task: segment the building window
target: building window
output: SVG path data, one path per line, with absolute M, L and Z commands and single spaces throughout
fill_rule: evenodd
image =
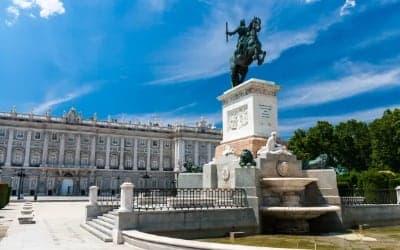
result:
M 164 144 L 165 148 L 170 148 L 170 143 L 169 142 L 165 142 Z
M 51 165 L 56 165 L 58 162 L 58 151 L 50 151 L 49 156 L 48 164 L 49 163 Z
M 112 143 L 111 141 L 112 145 L 119 145 L 119 138 L 115 137 L 112 137 Z
M 98 139 L 98 144 L 105 144 L 105 140 L 104 136 L 99 136 Z
M 41 140 L 41 133 L 39 132 L 35 132 L 34 135 L 34 140 Z
M 140 138 L 139 143 L 141 146 L 145 146 L 146 144 L 146 140 L 145 139 L 141 139 Z
M 151 164 L 151 169 L 158 169 L 158 161 L 157 160 L 153 160 Z
M 69 134 L 67 139 L 68 143 L 72 143 L 70 144 L 74 143 L 75 139 L 75 136 L 71 134 Z
M 31 157 L 30 164 L 32 166 L 39 166 L 41 162 L 41 152 L 37 150 L 33 150 L 31 153 Z
M 91 141 L 90 140 L 88 136 L 84 136 L 83 139 L 83 143 L 87 144 Z
M 65 164 L 68 165 L 73 165 L 74 161 L 74 152 L 68 151 L 65 154 Z
M 24 139 L 24 132 L 19 130 L 16 131 L 15 139 L 21 140 Z
M 6 151 L 5 148 L 1 147 L 0 148 L 0 166 L 4 164 L 5 162 L 6 155 Z
M 145 163 L 146 162 L 142 159 L 139 159 L 138 164 L 138 169 L 140 170 L 144 170 L 146 168 Z
M 89 154 L 87 153 L 81 153 L 81 165 L 84 166 L 88 166 L 89 164 Z
M 12 164 L 16 166 L 21 166 L 23 164 L 24 156 L 24 150 L 19 148 L 17 148 L 16 150 L 15 148 L 12 159 Z
M 110 157 L 110 167 L 115 168 L 119 167 L 118 166 L 118 154 L 114 153 L 115 154 L 111 154 Z
M 5 135 L 5 129 L 4 128 L 0 128 L 0 137 L 4 137 Z
M 58 134 L 56 133 L 52 133 L 51 138 L 52 141 L 58 141 Z
M 154 140 L 152 142 L 152 147 L 156 147 L 154 148 L 158 147 L 158 141 Z
M 133 139 L 125 139 L 125 146 L 128 146 L 129 147 L 133 145 L 132 140 Z
M 101 168 L 105 166 L 105 162 L 103 158 L 97 158 L 96 161 L 96 166 Z

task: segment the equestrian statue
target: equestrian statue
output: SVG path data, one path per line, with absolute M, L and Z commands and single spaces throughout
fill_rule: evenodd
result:
M 247 27 L 245 23 L 245 20 L 241 20 L 239 26 L 233 31 L 228 31 L 228 23 L 226 23 L 226 40 L 228 43 L 228 37 L 238 33 L 238 39 L 235 51 L 230 60 L 231 78 L 232 88 L 242 83 L 245 79 L 248 69 L 249 65 L 256 59 L 259 66 L 263 63 L 266 55 L 266 51 L 263 51 L 261 43 L 258 38 L 257 34 L 261 29 L 261 19 L 255 16 Z

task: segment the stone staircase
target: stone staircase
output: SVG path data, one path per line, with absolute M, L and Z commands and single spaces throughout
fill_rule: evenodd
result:
M 98 218 L 93 219 L 81 224 L 82 229 L 83 228 L 98 238 L 104 241 L 105 242 L 112 242 L 112 230 L 114 226 L 115 220 L 115 216 L 117 209 L 113 209 L 115 210 L 109 211 L 109 212 L 97 217 Z

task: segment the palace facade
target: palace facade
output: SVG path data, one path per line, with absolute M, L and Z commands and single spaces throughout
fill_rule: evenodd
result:
M 0 112 L 0 153 L 1 181 L 11 184 L 13 196 L 22 191 L 26 195 L 87 195 L 89 185 L 96 185 L 102 190 L 108 190 L 114 193 L 118 191 L 119 185 L 126 181 L 132 182 L 136 187 L 166 188 L 175 185 L 176 174 L 181 170 L 186 161 L 200 166 L 212 160 L 215 149 L 222 137 L 221 131 L 202 120 L 194 126 L 174 125 L 163 125 L 156 123 L 141 124 L 137 123 L 125 123 L 114 120 L 106 121 L 98 121 L 95 115 L 92 119 L 82 120 L 82 115 L 73 108 L 61 117 L 53 117 L 49 113 L 45 115 L 19 114 L 14 110 L 10 112 Z

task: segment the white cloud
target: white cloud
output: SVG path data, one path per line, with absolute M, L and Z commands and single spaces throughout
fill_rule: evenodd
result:
M 32 108 L 32 112 L 35 113 L 43 113 L 51 109 L 60 104 L 65 103 L 72 100 L 89 93 L 93 91 L 93 87 L 88 85 L 89 86 L 84 86 L 78 89 L 76 89 L 67 94 L 63 96 L 59 97 L 48 98 L 47 100 L 42 103 L 36 105 Z
M 65 9 L 62 2 L 59 0 L 36 0 L 36 4 L 40 9 L 40 16 L 44 18 L 47 18 L 53 15 L 60 14 L 60 15 L 65 13 Z
M 5 24 L 8 26 L 10 26 L 14 25 L 18 18 L 20 14 L 20 13 L 19 9 L 13 6 L 8 6 L 6 10 L 7 11 L 8 19 L 5 20 Z
M 26 12 L 27 16 L 32 18 L 36 18 L 36 16 L 32 11 L 39 10 L 40 17 L 48 19 L 51 16 L 56 15 L 60 15 L 65 13 L 65 9 L 62 0 L 12 0 L 12 4 L 6 8 L 8 15 L 8 17 L 5 22 L 7 26 L 11 26 L 15 24 L 19 17 L 21 12 Z
M 213 7 L 210 15 L 206 17 L 202 25 L 193 29 L 178 37 L 163 51 L 156 51 L 157 58 L 161 58 L 160 62 L 168 62 L 154 68 L 155 74 L 157 79 L 147 84 L 173 84 L 179 82 L 203 78 L 209 78 L 220 74 L 229 71 L 229 59 L 236 44 L 236 37 L 231 37 L 228 44 L 225 40 L 225 22 L 228 21 L 230 30 L 234 29 L 238 21 L 238 17 L 247 17 L 249 12 L 262 18 L 262 30 L 259 38 L 267 51 L 266 64 L 278 58 L 282 52 L 292 47 L 303 44 L 309 44 L 314 42 L 317 36 L 318 32 L 325 29 L 334 23 L 340 20 L 337 13 L 329 13 L 314 24 L 298 30 L 267 30 L 268 21 L 274 10 L 275 1 L 254 1 L 248 2 L 234 1 L 229 3 L 216 2 Z
M 34 0 L 14 0 L 12 1 L 15 6 L 17 6 L 22 9 L 27 9 L 32 7 L 34 3 Z
M 348 120 L 353 119 L 366 122 L 370 122 L 375 119 L 381 117 L 384 111 L 388 109 L 400 108 L 400 102 L 399 104 L 390 106 L 381 107 L 349 113 L 339 115 L 331 116 L 322 116 L 306 117 L 286 119 L 281 119 L 279 126 L 279 130 L 280 134 L 284 136 L 288 136 L 292 134 L 295 130 L 300 129 L 307 129 L 315 125 L 317 121 L 327 121 L 333 124 L 337 124 Z
M 200 115 L 194 114 L 189 109 L 197 105 L 196 103 L 192 103 L 185 105 L 181 106 L 169 111 L 154 113 L 130 114 L 123 113 L 112 116 L 116 118 L 120 121 L 129 122 L 129 121 L 145 123 L 149 122 L 157 122 L 163 125 L 172 124 L 176 124 L 195 125 L 203 117 L 208 123 L 213 124 L 221 122 L 221 113 L 219 112 L 204 114 Z
M 370 72 L 354 74 L 335 80 L 326 81 L 317 83 L 309 83 L 301 87 L 291 89 L 287 95 L 282 97 L 282 99 L 280 107 L 285 108 L 304 106 L 308 106 L 331 102 L 354 96 L 371 91 L 375 89 L 394 86 L 400 86 L 400 70 L 398 66 L 382 72 Z
M 340 11 L 340 16 L 343 16 L 349 14 L 349 10 L 355 7 L 356 5 L 356 1 L 354 0 L 345 0 L 345 2 L 341 8 Z

